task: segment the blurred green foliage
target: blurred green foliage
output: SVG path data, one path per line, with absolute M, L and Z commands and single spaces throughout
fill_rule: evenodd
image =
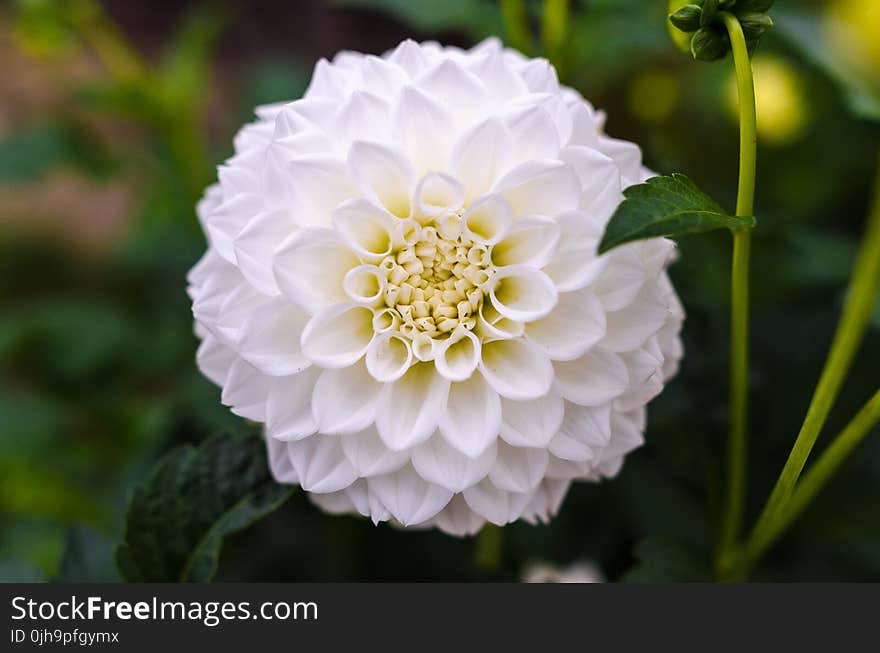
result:
M 242 426 L 219 402 L 219 391 L 197 373 L 185 274 L 205 248 L 192 208 L 217 163 L 230 152 L 232 132 L 257 103 L 296 98 L 306 86 L 309 71 L 300 64 L 349 45 L 330 42 L 292 57 L 270 47 L 241 54 L 222 43 L 250 13 L 250 30 L 273 21 L 271 13 L 227 4 L 174 12 L 174 30 L 139 35 L 136 21 L 117 26 L 94 0 L 19 0 L 1 25 L 26 55 L 64 73 L 80 60 L 97 61 L 100 75 L 69 82 L 64 102 L 0 132 L 0 493 L 0 579 L 115 580 L 110 555 L 123 534 L 123 510 L 134 488 L 168 449 Z M 559 516 L 548 526 L 512 525 L 481 539 L 454 539 L 435 532 L 405 532 L 352 517 L 330 517 L 314 509 L 301 491 L 271 516 L 227 540 L 218 571 L 222 580 L 460 580 L 515 579 L 529 561 L 595 560 L 611 580 L 687 580 L 706 578 L 718 519 L 726 414 L 729 242 L 723 233 L 686 238 L 672 274 L 688 313 L 683 371 L 651 406 L 647 442 L 612 483 L 574 486 Z M 796 434 L 832 334 L 864 218 L 880 135 L 869 100 L 852 102 L 851 76 L 818 39 L 829 3 L 777 1 L 776 28 L 765 37 L 759 55 L 781 62 L 802 87 L 809 117 L 788 140 L 760 144 L 754 256 L 750 514 L 761 506 Z M 565 80 L 607 113 L 609 133 L 641 143 L 647 164 L 660 173 L 684 172 L 725 206 L 732 209 L 736 176 L 737 128 L 724 104 L 733 66 L 696 64 L 673 47 L 665 26 L 665 3 L 639 0 L 571 1 L 562 38 L 542 44 L 542 3 L 525 2 L 529 55 L 549 54 Z M 880 439 L 874 434 L 755 575 L 780 580 L 880 580 Z M 123 235 L 96 252 L 81 250 L 54 234 L 17 229 L 4 199 L 14 190 L 39 195 L 59 169 L 126 189 L 133 199 Z M 449 0 L 417 3 L 392 0 L 341 0 L 326 12 L 331 25 L 353 11 L 379 53 L 408 35 L 467 44 L 493 34 L 507 38 L 500 4 L 486 0 Z M 828 428 L 838 430 L 877 386 L 880 332 L 869 336 Z

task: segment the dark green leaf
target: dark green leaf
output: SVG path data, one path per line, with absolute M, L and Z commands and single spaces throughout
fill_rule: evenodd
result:
M 84 527 L 74 527 L 69 534 L 59 571 L 58 582 L 79 583 L 119 582 L 119 576 L 114 564 L 114 543 L 107 537 L 92 529 Z
M 292 488 L 276 484 L 268 471 L 264 444 L 259 437 L 223 435 L 210 438 L 197 449 L 187 446 L 173 451 L 159 464 L 145 484 L 137 488 L 131 501 L 126 520 L 125 542 L 117 549 L 116 560 L 123 577 L 129 581 L 147 582 L 176 581 L 203 582 L 210 580 L 215 573 L 223 538 L 246 527 L 280 506 L 292 493 Z
M 724 228 L 737 229 L 754 227 L 754 218 L 730 216 L 713 200 L 699 189 L 692 181 L 682 174 L 650 178 L 646 183 L 629 187 L 624 192 L 625 199 L 611 218 L 599 247 L 601 253 L 630 241 L 661 236 L 674 237 L 688 234 L 701 233 Z

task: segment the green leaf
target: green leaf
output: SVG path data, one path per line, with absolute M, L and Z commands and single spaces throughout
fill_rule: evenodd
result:
M 625 200 L 620 205 L 608 224 L 599 247 L 599 254 L 630 241 L 661 236 L 674 237 L 689 234 L 701 233 L 724 228 L 734 229 L 751 228 L 756 224 L 753 217 L 730 216 L 713 200 L 699 189 L 689 178 L 681 174 L 654 177 L 642 184 L 631 186 L 624 191 Z
M 289 498 L 294 489 L 275 483 L 268 470 L 264 444 L 260 438 L 224 434 L 210 438 L 197 449 L 187 446 L 174 450 L 160 462 L 148 480 L 135 490 L 126 517 L 125 540 L 116 553 L 117 564 L 123 577 L 130 582 L 207 582 L 215 574 L 223 538 L 246 527 L 273 511 Z

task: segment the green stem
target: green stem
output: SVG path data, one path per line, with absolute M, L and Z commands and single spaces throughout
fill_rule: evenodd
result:
M 748 399 L 749 281 L 750 230 L 734 230 L 731 280 L 730 423 L 728 446 L 728 485 L 725 514 L 722 526 L 720 557 L 727 556 L 735 543 L 741 528 L 746 490 Z M 736 211 L 737 216 L 753 216 L 756 169 L 756 108 L 753 76 L 746 42 L 739 20 L 731 14 L 722 11 L 722 16 L 730 37 L 735 67 L 739 101 L 740 127 L 740 147 L 739 180 Z
M 542 38 L 544 53 L 556 69 L 559 76 L 563 76 L 562 63 L 562 50 L 565 40 L 568 22 L 569 0 L 545 0 L 544 5 L 542 25 Z
M 880 166 L 878 166 L 873 204 L 865 236 L 860 246 L 849 287 L 843 313 L 833 340 L 832 346 L 803 423 L 788 459 L 753 531 L 752 539 L 764 539 L 769 532 L 777 528 L 776 522 L 784 517 L 783 513 L 787 508 L 798 479 L 836 398 L 867 327 L 880 284 Z
M 486 524 L 478 534 L 474 551 L 474 562 L 476 566 L 487 571 L 496 572 L 501 569 L 502 561 L 502 551 L 501 528 L 492 524 Z
M 503 22 L 509 45 L 525 54 L 529 54 L 533 48 L 532 36 L 530 32 L 525 2 L 521 0 L 501 0 L 501 7 Z
M 796 486 L 786 506 L 786 510 L 775 521 L 760 531 L 755 531 L 746 546 L 738 572 L 741 577 L 745 576 L 764 553 L 787 529 L 802 513 L 840 467 L 843 462 L 880 421 L 880 390 L 866 404 L 811 467 Z

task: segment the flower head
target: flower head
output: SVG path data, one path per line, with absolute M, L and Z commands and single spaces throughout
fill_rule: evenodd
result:
M 468 51 L 406 41 L 382 58 L 346 52 L 318 64 L 304 99 L 257 109 L 258 121 L 245 126 L 235 139 L 236 154 L 219 169 L 219 182 L 208 190 L 197 211 L 211 246 L 189 277 L 202 372 L 223 388 L 222 399 L 236 414 L 264 423 L 273 473 L 279 482 L 300 484 L 323 509 L 355 513 L 407 526 L 435 526 L 454 534 L 474 533 L 487 521 L 545 520 L 558 509 L 572 479 L 596 480 L 617 474 L 625 454 L 642 443 L 646 403 L 660 391 L 681 357 L 678 333 L 684 315 L 664 270 L 675 248 L 662 238 L 630 244 L 597 258 L 596 245 L 625 188 L 647 178 L 637 146 L 604 136 L 601 116 L 577 93 L 560 85 L 547 61 L 526 59 L 490 40 Z

